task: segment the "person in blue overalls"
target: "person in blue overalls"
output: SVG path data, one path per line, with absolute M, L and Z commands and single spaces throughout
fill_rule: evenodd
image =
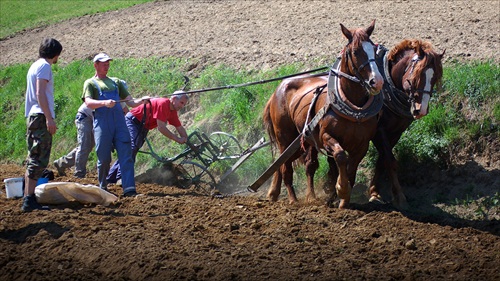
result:
M 130 95 L 126 86 L 117 78 L 107 76 L 110 65 L 111 58 L 105 53 L 99 53 L 93 59 L 96 72 L 94 77 L 86 80 L 84 84 L 83 94 L 82 98 L 88 107 L 94 110 L 94 134 L 98 164 L 97 163 L 99 185 L 101 189 L 107 190 L 107 184 L 106 177 L 110 168 L 112 148 L 116 149 L 119 161 L 121 162 L 123 196 L 127 197 L 137 195 L 134 176 L 134 162 L 132 154 L 130 134 L 126 125 L 124 116 L 120 101 L 125 101 L 128 106 L 132 107 L 136 107 L 144 103 L 143 99 L 134 100 Z

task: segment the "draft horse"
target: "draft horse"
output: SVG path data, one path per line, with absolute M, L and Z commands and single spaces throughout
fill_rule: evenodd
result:
M 382 106 L 382 99 L 376 98 L 383 86 L 383 78 L 379 71 L 375 62 L 375 46 L 370 38 L 375 26 L 375 19 L 369 27 L 350 30 L 340 23 L 341 31 L 348 41 L 341 53 L 340 58 L 332 68 L 329 76 L 305 76 L 286 79 L 282 81 L 268 101 L 264 110 L 263 119 L 272 144 L 283 153 L 304 131 L 308 137 L 304 138 L 301 149 L 297 149 L 293 155 L 274 173 L 272 182 L 268 192 L 268 198 L 273 201 L 277 201 L 281 190 L 281 184 L 283 180 L 288 192 L 288 199 L 291 204 L 298 201 L 292 184 L 293 178 L 293 161 L 306 153 L 305 162 L 307 181 L 306 197 L 308 201 L 316 199 L 313 182 L 314 174 L 319 165 L 317 160 L 318 152 L 321 148 L 328 154 L 330 169 L 329 176 L 335 184 L 336 195 L 333 191 L 329 203 L 338 195 L 340 199 L 339 208 L 348 208 L 350 199 L 351 187 L 355 181 L 357 167 L 368 150 L 370 140 L 374 137 L 377 126 L 377 116 Z M 323 112 L 316 126 L 312 129 L 305 125 L 317 116 L 318 112 Z
M 383 89 L 384 104 L 375 135 L 372 141 L 379 154 L 374 174 L 370 182 L 370 202 L 376 202 L 385 203 L 379 192 L 379 180 L 384 171 L 387 173 L 392 192 L 392 204 L 396 207 L 402 209 L 408 208 L 406 198 L 402 191 L 397 175 L 397 161 L 392 151 L 403 133 L 415 119 L 419 119 L 428 114 L 429 108 L 429 101 L 436 85 L 440 85 L 442 76 L 442 59 L 445 52 L 438 54 L 430 43 L 415 39 L 405 39 L 393 47 L 390 51 L 379 45 L 377 53 L 377 63 L 381 72 L 384 76 L 385 81 Z

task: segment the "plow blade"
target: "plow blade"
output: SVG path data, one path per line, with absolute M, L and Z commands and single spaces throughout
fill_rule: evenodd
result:
M 244 156 L 239 159 L 233 166 L 220 177 L 219 182 L 222 182 L 240 166 L 245 160 L 249 157 L 258 149 L 263 147 L 270 144 L 268 143 L 270 142 L 265 142 L 265 138 L 261 138 L 255 145 L 250 148 L 248 153 L 244 154 Z

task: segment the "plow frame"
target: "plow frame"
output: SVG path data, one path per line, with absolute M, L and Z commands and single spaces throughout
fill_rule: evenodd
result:
M 270 144 L 263 137 L 251 148 L 243 150 L 239 142 L 233 135 L 221 131 L 214 132 L 207 136 L 204 132 L 195 131 L 189 134 L 184 150 L 178 154 L 171 157 L 164 157 L 158 154 L 147 137 L 145 141 L 150 151 L 139 150 L 139 153 L 147 154 L 153 157 L 157 161 L 168 167 L 172 167 L 177 179 L 179 186 L 183 188 L 192 188 L 204 194 L 215 195 L 218 184 L 225 180 L 231 174 L 246 160 L 257 150 Z M 219 161 L 230 161 L 238 160 L 220 177 L 215 177 L 209 169 L 212 164 Z

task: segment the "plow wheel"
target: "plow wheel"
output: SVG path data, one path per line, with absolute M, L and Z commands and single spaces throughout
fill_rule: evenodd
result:
M 238 158 L 241 154 L 243 150 L 238 141 L 235 137 L 227 133 L 223 132 L 215 132 L 209 135 L 209 139 L 214 146 L 217 147 L 218 153 L 217 157 L 220 159 L 228 158 L 229 159 L 234 158 Z
M 207 169 L 207 168 L 200 164 L 195 162 L 187 161 L 182 161 L 177 167 L 178 176 L 179 184 L 184 188 L 189 188 L 194 187 L 198 191 L 204 194 L 211 195 L 215 190 L 216 182 L 214 178 Z

